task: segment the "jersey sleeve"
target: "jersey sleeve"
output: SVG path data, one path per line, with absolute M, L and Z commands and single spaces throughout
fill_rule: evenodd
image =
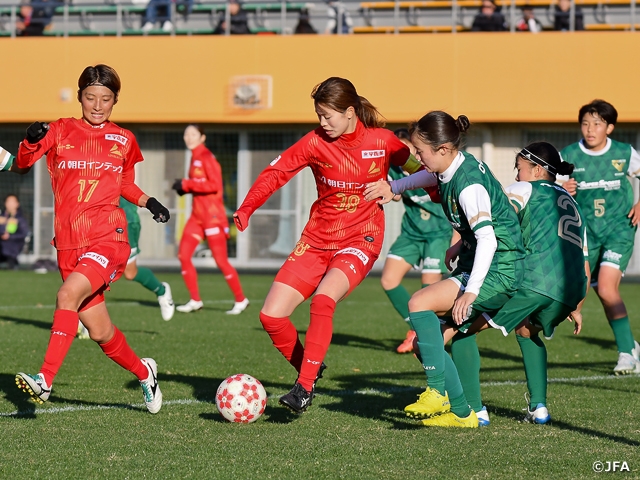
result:
M 299 172 L 309 164 L 304 146 L 308 141 L 308 137 L 306 136 L 273 160 L 256 179 L 236 213 L 239 223 L 244 230 L 247 226 L 249 217 L 261 206 L 268 200 L 273 193 L 284 185 Z
M 43 139 L 34 144 L 29 143 L 26 139 L 20 143 L 16 160 L 17 168 L 29 168 L 32 166 L 54 146 L 59 131 L 61 127 L 61 121 L 57 121 L 49 124 L 49 129 Z
M 143 161 L 143 157 L 135 137 L 129 136 L 130 146 L 127 152 L 123 168 L 121 190 L 121 196 L 134 205 L 139 205 L 139 200 L 145 194 L 135 183 L 135 164 L 139 162 Z
M 516 211 L 518 213 L 525 208 L 531 196 L 532 192 L 532 187 L 531 183 L 527 182 L 517 182 L 505 188 L 505 191 L 510 202 Z
M 9 171 L 9 170 L 13 164 L 15 157 L 3 148 L 0 145 L 0 171 Z
M 401 194 L 405 191 L 420 188 L 424 188 L 437 186 L 437 178 L 434 174 L 424 170 L 417 171 L 418 172 L 397 180 L 394 180 L 390 182 L 392 192 L 395 194 Z
M 216 194 L 221 188 L 221 183 L 220 172 L 215 168 L 215 164 L 213 159 L 208 158 L 202 162 L 205 172 L 206 178 L 182 179 L 182 189 L 187 193 Z
M 490 197 L 486 189 L 481 184 L 472 184 L 462 190 L 459 196 L 459 201 L 462 208 L 471 228 L 474 232 L 479 229 L 487 225 L 493 226 L 492 222 L 491 207 L 491 202 Z
M 640 154 L 631 146 L 631 152 L 630 156 L 629 167 L 627 171 L 627 175 L 635 177 L 640 177 Z

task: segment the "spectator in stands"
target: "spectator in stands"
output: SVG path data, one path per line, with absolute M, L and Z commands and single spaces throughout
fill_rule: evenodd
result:
M 342 34 L 347 34 L 352 33 L 353 22 L 344 4 L 340 1 L 326 0 L 328 7 L 328 16 L 329 20 L 325 30 L 325 34 L 337 34 L 339 27 Z
M 0 262 L 6 262 L 7 268 L 12 269 L 17 269 L 18 263 L 17 257 L 21 252 L 24 246 L 30 230 L 28 225 L 20 210 L 20 204 L 17 196 L 13 194 L 9 194 L 5 199 L 5 208 L 0 217 Z
M 308 9 L 300 9 L 299 19 L 298 23 L 294 31 L 294 34 L 316 34 L 317 32 L 310 22 L 310 17 Z
M 167 33 L 172 31 L 174 27 L 171 21 L 171 7 L 172 3 L 176 4 L 176 10 L 184 15 L 186 19 L 191 12 L 193 3 L 193 0 L 150 0 L 147 6 L 145 14 L 145 22 L 141 29 L 144 32 L 148 32 L 154 29 L 156 22 L 162 23 L 162 30 Z
M 570 29 L 571 0 L 558 0 L 558 4 L 555 7 L 554 30 L 566 31 Z M 584 23 L 583 12 L 579 6 L 575 5 L 575 23 L 574 27 L 576 31 L 580 30 L 584 30 Z
M 22 36 L 39 36 L 43 35 L 44 30 L 51 22 L 57 6 L 59 2 L 52 0 L 36 0 L 32 2 L 28 0 L 23 0 L 21 3 L 16 24 L 16 34 Z
M 540 21 L 536 19 L 532 6 L 526 5 L 522 8 L 523 16 L 517 23 L 516 26 L 516 31 L 528 31 L 533 33 L 537 33 L 542 31 L 542 25 Z
M 230 22 L 229 27 L 229 34 L 250 34 L 251 32 L 248 26 L 248 20 L 246 11 L 242 7 L 239 0 L 229 0 L 227 6 L 229 13 Z M 221 14 L 220 20 L 213 33 L 225 35 L 227 29 L 226 20 L 226 13 L 224 10 Z
M 496 5 L 493 0 L 482 0 L 482 4 L 479 13 L 475 15 L 471 30 L 474 31 L 481 31 L 485 32 L 490 31 L 502 31 L 506 30 L 505 23 L 505 19 L 500 10 Z

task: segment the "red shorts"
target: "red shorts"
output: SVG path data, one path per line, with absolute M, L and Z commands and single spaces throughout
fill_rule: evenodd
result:
M 306 300 L 312 295 L 327 272 L 333 268 L 338 268 L 347 276 L 349 283 L 349 289 L 346 295 L 350 294 L 369 273 L 379 254 L 352 247 L 339 250 L 324 250 L 312 246 L 300 240 L 295 249 L 289 256 L 275 277 L 275 281 L 288 285 L 300 292 Z
M 63 281 L 65 281 L 72 272 L 78 272 L 85 276 L 91 283 L 92 293 L 82 304 L 79 311 L 85 310 L 104 301 L 103 292 L 108 289 L 109 284 L 117 280 L 123 273 L 131 252 L 131 247 L 127 242 L 105 241 L 90 246 L 77 249 L 63 250 L 57 252 L 58 267 Z
M 206 222 L 208 223 L 203 223 L 193 216 L 191 216 L 188 220 L 183 230 L 183 236 L 188 235 L 195 235 L 202 239 L 209 237 L 220 235 L 224 235 L 226 239 L 229 238 L 229 230 L 228 225 L 224 225 L 216 223 Z

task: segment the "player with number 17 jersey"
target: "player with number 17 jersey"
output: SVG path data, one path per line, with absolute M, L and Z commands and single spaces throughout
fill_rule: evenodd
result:
M 110 122 L 94 126 L 76 118 L 63 118 L 49 124 L 49 132 L 40 143 L 32 144 L 23 141 L 18 152 L 18 166 L 22 168 L 31 167 L 42 155 L 47 154 L 47 165 L 51 180 L 55 204 L 54 245 L 57 250 L 77 249 L 102 240 L 127 242 L 127 222 L 125 212 L 118 207 L 120 195 L 135 205 L 144 193 L 134 183 L 134 165 L 143 160 L 137 141 L 131 132 Z
M 355 248 L 377 257 L 381 249 L 384 237 L 384 213 L 382 207 L 374 202 L 366 202 L 363 195 L 365 184 L 386 178 L 390 164 L 401 166 L 406 165 L 410 150 L 388 130 L 380 128 L 367 128 L 359 121 L 356 130 L 335 140 L 328 138 L 320 127 L 309 133 L 279 156 L 260 174 L 237 212 L 244 221 L 271 196 L 273 192 L 282 186 L 306 166 L 310 167 L 314 175 L 318 193 L 318 198 L 311 207 L 309 220 L 302 233 L 300 242 L 325 250 L 338 250 L 346 248 Z

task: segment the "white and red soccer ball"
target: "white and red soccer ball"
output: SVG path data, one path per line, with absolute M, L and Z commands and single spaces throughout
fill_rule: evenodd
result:
M 264 412 L 267 402 L 267 394 L 261 382 L 252 376 L 245 374 L 237 374 L 229 377 L 222 382 L 218 388 L 216 394 L 216 404 L 219 411 L 226 420 L 237 423 L 251 423 L 257 420 Z

